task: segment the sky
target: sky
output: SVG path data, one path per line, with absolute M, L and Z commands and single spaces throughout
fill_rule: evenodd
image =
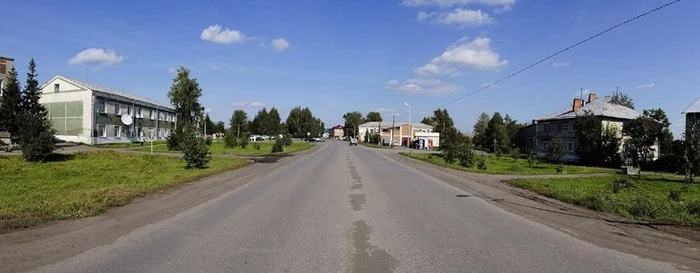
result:
M 637 109 L 663 108 L 669 116 L 674 134 L 679 138 L 683 128 L 683 110 L 700 96 L 700 35 L 699 1 L 685 0 L 601 36 L 530 69 L 495 86 L 459 100 L 455 100 L 611 26 L 668 2 L 659 0 L 619 0 L 556 1 L 544 0 L 364 0 L 346 1 L 312 0 L 169 1 L 165 6 L 161 1 L 2 0 L 4 22 L 0 27 L 0 56 L 13 57 L 22 76 L 31 57 L 37 61 L 40 82 L 44 82 L 58 74 L 122 90 L 166 103 L 175 68 L 182 66 L 189 68 L 203 90 L 202 102 L 214 120 L 228 120 L 235 109 L 245 109 L 251 117 L 262 107 L 278 107 L 284 120 L 291 107 L 306 106 L 329 127 L 343 123 L 342 114 L 351 111 L 380 111 L 386 121 L 407 122 L 409 117 L 416 123 L 439 106 L 447 109 L 460 130 L 469 132 L 480 113 L 498 111 L 522 122 L 568 107 L 582 89 L 602 96 L 609 95 L 618 88 L 632 97 Z

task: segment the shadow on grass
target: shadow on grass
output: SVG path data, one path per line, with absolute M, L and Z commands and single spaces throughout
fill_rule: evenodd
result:
M 50 155 L 46 158 L 45 162 L 62 162 L 72 160 L 76 157 L 75 156 L 74 154 L 59 154 L 55 153 Z
M 279 159 L 287 157 L 294 156 L 294 154 L 292 153 L 279 153 L 277 154 L 273 154 L 257 156 L 246 156 L 245 158 L 251 160 L 255 163 L 276 163 Z

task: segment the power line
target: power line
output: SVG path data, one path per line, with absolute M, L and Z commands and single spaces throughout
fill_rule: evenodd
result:
M 657 11 L 682 1 L 683 0 L 675 0 L 629 19 L 615 25 L 576 43 L 572 45 L 547 56 L 546 57 L 519 70 L 493 82 L 476 90 L 454 99 L 439 105 L 433 108 L 438 108 L 455 102 L 497 85 L 502 82 L 521 73 L 554 57 L 570 50 L 578 46 L 620 27 Z

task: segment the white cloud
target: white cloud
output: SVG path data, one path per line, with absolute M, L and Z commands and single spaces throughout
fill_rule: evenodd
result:
M 433 12 L 429 13 L 423 11 L 419 11 L 417 14 L 417 20 L 422 21 L 426 21 L 436 15 L 437 14 Z
M 264 104 L 260 102 L 234 102 L 233 105 L 234 107 L 247 108 L 259 108 L 263 106 L 264 106 Z
M 637 88 L 643 89 L 646 88 L 651 88 L 655 87 L 655 83 L 648 83 L 646 84 L 642 84 L 637 86 Z
M 570 63 L 568 62 L 553 62 L 552 65 L 554 67 L 566 67 L 570 65 Z
M 403 93 L 412 94 L 429 94 L 438 95 L 452 93 L 459 91 L 460 89 L 458 86 L 448 83 L 442 81 L 438 79 L 430 78 L 412 78 L 402 82 L 397 81 L 395 82 L 391 81 L 390 80 L 391 84 L 387 83 L 385 87 L 386 89 L 398 91 Z
M 219 25 L 218 24 L 212 25 L 203 30 L 200 36 L 201 40 L 209 41 L 215 43 L 229 44 L 236 43 L 241 43 L 245 41 L 246 37 L 243 33 L 238 30 L 232 30 L 228 28 L 224 29 Z
M 73 57 L 69 60 L 69 64 L 73 65 L 78 64 L 89 64 L 110 65 L 122 62 L 126 59 L 122 56 L 117 54 L 115 51 L 107 49 L 107 50 L 99 48 L 89 48 L 78 53 Z
M 449 12 L 443 12 L 436 18 L 435 22 L 442 24 L 449 25 L 472 26 L 476 26 L 489 24 L 494 22 L 494 20 L 489 14 L 485 13 L 480 10 L 465 9 L 461 8 L 457 8 Z
M 289 42 L 286 40 L 282 38 L 276 38 L 278 39 L 274 39 L 271 41 L 271 45 L 275 51 L 281 52 L 287 50 L 290 46 Z
M 398 84 L 398 80 L 394 79 L 388 81 L 387 80 L 386 85 L 394 85 Z
M 469 67 L 481 70 L 492 69 L 497 69 L 507 65 L 508 60 L 501 60 L 499 54 L 493 51 L 490 46 L 491 39 L 485 37 L 478 37 L 473 40 L 466 43 L 467 39 L 461 39 L 455 44 L 449 47 L 439 56 L 434 58 L 427 64 L 414 70 L 417 74 L 424 75 L 432 74 L 453 75 L 458 72 L 457 67 Z
M 403 5 L 412 7 L 427 6 L 436 6 L 444 8 L 449 7 L 460 6 L 464 6 L 472 4 L 479 4 L 489 6 L 494 6 L 498 7 L 499 12 L 502 12 L 510 10 L 517 0 L 403 0 L 402 3 Z

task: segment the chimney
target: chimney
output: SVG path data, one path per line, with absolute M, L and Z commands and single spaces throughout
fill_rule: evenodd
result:
M 589 103 L 597 99 L 597 97 L 596 93 L 589 93 L 588 98 L 588 103 Z
M 574 98 L 573 102 L 572 111 L 574 111 L 574 112 L 578 110 L 582 107 L 582 102 L 583 102 L 581 98 Z

